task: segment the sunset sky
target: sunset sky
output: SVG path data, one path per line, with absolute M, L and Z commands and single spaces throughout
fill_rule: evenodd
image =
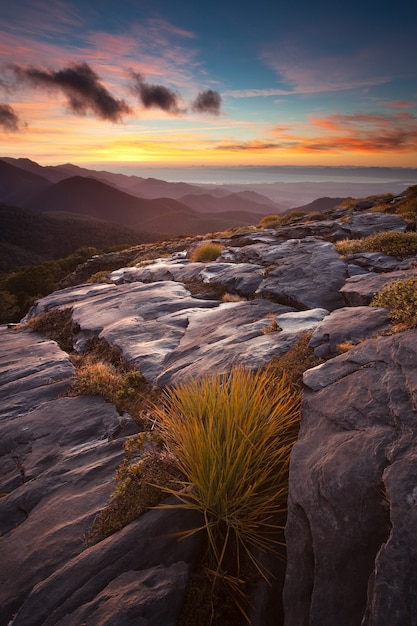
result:
M 191 0 L 0 0 L 0 156 L 28 157 L 43 165 L 69 163 L 106 169 L 131 165 L 197 166 L 206 165 L 359 165 L 417 167 L 417 3 L 413 0 L 385 3 L 369 0 L 342 2 L 217 0 L 204 4 Z

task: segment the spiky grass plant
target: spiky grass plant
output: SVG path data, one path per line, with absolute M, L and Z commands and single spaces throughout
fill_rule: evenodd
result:
M 230 373 L 211 377 L 206 376 L 175 386 L 167 391 L 160 407 L 155 409 L 162 434 L 185 479 L 175 490 L 168 490 L 179 499 L 179 507 L 201 511 L 204 521 L 203 526 L 192 531 L 206 530 L 214 575 L 229 575 L 236 580 L 241 575 L 242 563 L 252 563 L 263 576 L 267 574 L 255 555 L 258 551 L 269 552 L 277 548 L 280 517 L 286 510 L 290 450 L 296 437 L 299 412 L 299 398 L 289 388 L 284 377 L 275 380 L 273 370 L 268 368 L 255 372 L 236 366 Z

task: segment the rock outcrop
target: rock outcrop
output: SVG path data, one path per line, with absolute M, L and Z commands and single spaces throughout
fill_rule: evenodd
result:
M 288 560 L 284 597 L 287 626 L 350 626 L 354 624 L 365 626 L 397 626 L 416 623 L 415 585 L 417 570 L 416 504 L 417 458 L 417 329 L 402 333 L 370 340 L 304 374 L 305 387 L 300 435 L 292 453 L 289 507 L 286 531 Z
M 117 268 L 116 256 L 111 257 L 110 283 L 72 285 L 38 300 L 21 324 L 54 309 L 71 309 L 74 325 L 73 346 L 81 352 L 91 338 L 100 337 L 119 349 L 152 385 L 166 386 L 205 373 L 226 372 L 236 363 L 255 368 L 288 351 L 304 331 L 312 332 L 311 347 L 326 362 L 306 372 L 300 435 L 292 454 L 287 528 L 288 560 L 284 596 L 286 626 L 382 625 L 399 626 L 417 621 L 413 585 L 417 577 L 415 527 L 417 513 L 415 439 L 417 432 L 417 330 L 393 334 L 387 310 L 367 306 L 378 287 L 394 278 L 417 274 L 415 257 L 403 261 L 375 253 L 341 258 L 333 242 L 346 237 L 358 237 L 382 230 L 405 230 L 406 224 L 398 216 L 367 212 L 359 205 L 353 210 L 336 210 L 327 220 L 301 222 L 283 227 L 218 237 L 224 248 L 217 262 L 195 263 L 189 260 L 187 248 L 162 259 Z M 67 397 L 74 371 L 68 356 L 54 343 L 24 329 L 0 328 L 0 534 L 0 626 L 139 624 L 151 626 L 175 626 L 200 543 L 198 534 L 178 543 L 175 532 L 200 525 L 192 513 L 155 509 L 96 545 L 88 546 L 85 539 L 98 512 L 106 506 L 113 490 L 112 478 L 123 457 L 123 441 L 139 428 L 130 417 L 98 397 Z M 277 602 L 275 587 L 272 594 L 263 591 L 263 607 L 252 619 L 259 626 L 276 624 L 268 607 Z

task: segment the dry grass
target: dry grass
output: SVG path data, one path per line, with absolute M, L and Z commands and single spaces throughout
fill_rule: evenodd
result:
M 194 262 L 206 262 L 215 261 L 219 257 L 223 250 L 224 246 L 218 243 L 212 242 L 208 242 L 197 246 L 192 250 L 190 258 Z
M 270 552 L 277 543 L 276 535 L 281 527 L 276 521 L 286 510 L 289 454 L 298 430 L 299 398 L 288 387 L 284 377 L 277 381 L 274 372 L 268 369 L 254 373 L 242 368 L 235 368 L 228 374 L 191 380 L 167 391 L 161 406 L 155 408 L 160 431 L 186 480 L 172 491 L 182 503 L 178 506 L 201 511 L 210 550 L 213 574 L 217 576 L 228 574 L 233 581 L 241 575 L 242 563 L 249 561 L 265 576 L 262 567 L 254 555 L 255 550 Z M 197 528 L 190 532 L 202 530 Z

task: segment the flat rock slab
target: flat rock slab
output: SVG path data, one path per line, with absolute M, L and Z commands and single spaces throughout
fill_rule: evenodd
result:
M 353 343 L 358 342 L 386 333 L 391 330 L 392 324 L 389 318 L 387 309 L 378 307 L 372 307 L 365 306 L 361 307 L 347 307 L 334 311 L 320 322 L 313 332 L 309 345 L 314 349 L 315 355 L 322 358 L 336 355 L 340 352 L 339 345 L 346 343 Z
M 284 593 L 286 625 L 349 626 L 353 624 L 401 626 L 414 623 L 416 615 L 414 586 L 409 583 L 417 578 L 416 493 L 417 474 L 417 329 L 369 340 L 344 354 L 304 373 L 305 388 L 299 439 L 293 449 L 290 468 L 290 492 L 286 531 L 288 563 Z
M 187 332 L 178 346 L 166 360 L 164 369 L 157 381 L 160 386 L 177 383 L 203 375 L 228 372 L 234 364 L 254 369 L 264 365 L 274 356 L 286 353 L 297 340 L 303 332 L 312 330 L 328 314 L 328 310 L 318 309 L 301 312 L 263 300 L 256 300 L 248 302 L 224 303 L 209 313 L 196 311 L 194 317 L 190 317 Z M 277 330 L 269 330 L 275 328 L 275 322 Z
M 46 340 L 35 334 L 0 327 L 0 493 L 0 534 L 0 588 L 1 624 L 5 623 L 34 586 L 73 556 L 85 548 L 84 539 L 95 515 L 108 501 L 114 487 L 112 478 L 123 457 L 122 440 L 116 438 L 130 418 L 121 418 L 112 405 L 105 403 L 101 398 L 85 397 L 59 397 L 69 388 L 74 372 L 67 355 L 60 350 L 55 342 Z
M 7 626 L 12 619 L 15 625 L 77 624 L 86 621 L 90 624 L 119 623 L 119 609 L 125 618 L 149 625 L 174 624 L 187 586 L 189 565 L 199 550 L 197 536 L 181 544 L 171 533 L 192 526 L 194 517 L 176 510 L 155 512 L 149 523 L 144 515 L 128 533 L 121 532 L 89 549 L 85 542 L 95 517 L 109 502 L 114 488 L 113 476 L 124 457 L 123 443 L 128 436 L 137 431 L 137 427 L 128 415 L 120 416 L 113 406 L 97 396 L 61 397 L 69 388 L 75 371 L 68 358 L 55 343 L 28 332 L 0 327 L 0 485 L 0 626 Z M 58 619 L 55 612 L 64 604 L 72 610 L 63 610 Z
M 384 213 L 372 212 L 374 213 L 357 213 L 352 215 L 350 219 L 345 225 L 349 230 L 351 239 L 362 238 L 377 232 L 384 232 L 394 230 L 404 232 L 407 228 L 407 224 L 400 216 Z
M 384 287 L 387 284 L 394 280 L 411 277 L 417 275 L 417 268 L 405 269 L 400 271 L 383 273 L 370 272 L 366 274 L 357 275 L 347 279 L 340 291 L 348 304 L 353 307 L 369 305 L 377 291 Z
M 74 556 L 35 586 L 20 608 L 13 622 L 13 626 L 54 626 L 59 623 L 68 626 L 85 623 L 97 626 L 104 624 L 143 624 L 147 626 L 176 625 L 188 580 L 189 570 L 201 548 L 201 538 L 199 534 L 194 534 L 180 542 L 176 536 L 177 533 L 201 526 L 202 520 L 196 512 L 174 509 L 152 510 L 120 531 Z
M 263 257 L 273 266 L 257 290 L 257 294 L 263 297 L 271 297 L 276 301 L 289 304 L 301 309 L 318 308 L 325 308 L 331 311 L 344 306 L 345 302 L 339 292 L 340 288 L 344 285 L 347 275 L 347 265 L 336 251 L 332 243 L 319 240 L 313 237 L 297 240 L 291 239 L 271 248 L 268 253 L 264 253 Z
M 37 303 L 35 310 L 37 314 L 55 307 L 68 307 L 72 309 L 73 320 L 80 328 L 74 339 L 75 348 L 82 350 L 87 340 L 93 337 L 102 337 L 110 344 L 121 349 L 126 359 L 137 367 L 150 383 L 163 386 L 197 374 L 224 372 L 237 363 L 254 369 L 264 364 L 274 355 L 286 352 L 304 331 L 313 329 L 328 313 L 327 309 L 318 308 L 301 312 L 287 306 L 261 299 L 225 303 L 215 300 L 205 300 L 192 297 L 183 284 L 172 281 L 160 281 L 153 283 L 125 283 L 117 285 L 108 285 L 108 289 L 90 291 L 83 286 L 74 288 L 74 300 L 71 299 L 70 288 L 48 296 Z M 269 333 L 268 328 L 275 319 L 282 331 Z M 220 272 L 224 272 L 223 264 L 219 264 Z M 290 314 L 281 320 L 282 314 Z

